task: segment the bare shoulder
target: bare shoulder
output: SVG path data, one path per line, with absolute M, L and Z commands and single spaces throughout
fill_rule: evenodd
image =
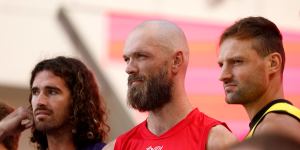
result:
M 222 125 L 218 125 L 214 127 L 210 130 L 208 137 L 207 145 L 207 149 L 210 150 L 223 149 L 234 144 L 238 142 L 237 138 L 225 127 Z
M 300 140 L 300 135 L 298 134 L 300 131 L 300 122 L 296 119 L 293 117 L 286 114 L 272 113 L 268 113 L 270 114 L 266 115 L 262 122 L 258 125 L 256 129 L 255 134 L 276 133 L 288 135 L 289 135 L 296 138 Z
M 110 142 L 102 149 L 105 150 L 114 150 L 114 148 L 116 140 L 114 140 Z

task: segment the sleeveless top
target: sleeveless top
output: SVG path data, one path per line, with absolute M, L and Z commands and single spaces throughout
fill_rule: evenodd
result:
M 254 133 L 257 127 L 268 113 L 279 113 L 288 115 L 300 121 L 300 110 L 294 106 L 293 107 L 292 103 L 286 100 L 282 99 L 278 99 L 273 101 L 268 104 L 257 113 L 251 121 L 249 125 L 250 126 L 250 130 L 247 135 L 246 138 L 247 139 L 253 136 Z
M 114 150 L 184 150 L 194 150 L 196 149 L 201 150 L 205 150 L 209 132 L 211 128 L 217 125 L 223 125 L 228 128 L 225 123 L 216 120 L 207 116 L 196 108 L 189 113 L 186 117 L 163 134 L 158 136 L 151 133 L 148 129 L 146 120 L 141 123 L 126 133 L 118 137 L 116 141 Z

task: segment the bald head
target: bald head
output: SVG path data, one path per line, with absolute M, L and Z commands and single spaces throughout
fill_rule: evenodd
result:
M 130 34 L 127 39 L 124 49 L 124 53 L 123 57 L 127 64 L 126 71 L 128 74 L 128 92 L 127 94 L 130 105 L 140 111 L 153 111 L 161 108 L 174 100 L 171 100 L 180 95 L 185 95 L 184 84 L 188 61 L 188 48 L 185 36 L 182 30 L 174 24 L 167 21 L 157 20 L 153 21 L 147 21 L 137 26 Z M 174 92 L 176 96 L 173 97 Z
M 126 44 L 130 44 L 128 43 L 133 41 L 130 40 L 137 40 L 137 38 L 142 38 L 140 37 L 146 38 L 148 39 L 147 44 L 160 48 L 162 51 L 166 52 L 170 52 L 172 53 L 178 51 L 182 51 L 187 60 L 188 60 L 189 50 L 186 38 L 184 32 L 177 26 L 175 24 L 168 21 L 162 20 L 152 20 L 150 21 L 146 21 L 136 27 L 130 34 L 126 42 Z

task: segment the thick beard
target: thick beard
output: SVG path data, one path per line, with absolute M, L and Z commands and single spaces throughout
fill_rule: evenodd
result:
M 150 76 L 148 80 L 144 77 L 131 75 L 129 78 L 139 78 L 143 79 L 141 85 L 139 85 L 132 87 L 128 87 L 128 91 L 127 96 L 129 105 L 135 109 L 139 110 L 141 112 L 149 111 L 153 111 L 157 109 L 162 108 L 163 106 L 171 101 L 172 94 L 173 84 L 172 80 L 168 79 L 167 73 L 167 69 L 166 68 L 162 68 L 162 69 L 158 74 Z

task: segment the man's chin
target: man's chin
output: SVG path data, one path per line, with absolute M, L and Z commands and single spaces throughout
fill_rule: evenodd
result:
M 131 105 L 132 108 L 142 113 L 146 112 L 153 111 L 157 110 L 159 108 L 149 108 L 149 106 L 142 107 L 142 106 L 137 107 L 137 106 L 134 107 Z
M 43 131 L 41 132 L 49 130 L 51 127 L 51 123 L 44 121 L 38 121 L 34 123 L 35 129 L 39 131 Z
M 148 107 L 147 107 L 133 108 L 135 109 L 142 113 L 149 112 L 151 111 L 152 112 L 158 111 L 162 109 L 163 108 L 165 104 L 163 104 L 163 105 L 150 108 Z
M 152 110 L 147 107 L 137 106 L 135 106 L 131 105 L 132 108 L 142 113 L 147 112 Z
M 236 104 L 235 100 L 231 97 L 233 96 L 229 94 L 227 94 L 225 98 L 226 103 L 229 104 Z
M 226 103 L 229 104 L 239 104 L 241 103 L 237 100 L 230 98 L 225 98 Z
M 141 113 L 144 113 L 150 111 L 152 110 L 139 109 L 135 109 Z
M 40 126 L 36 126 L 35 129 L 41 132 L 46 132 L 49 128 L 50 127 Z

